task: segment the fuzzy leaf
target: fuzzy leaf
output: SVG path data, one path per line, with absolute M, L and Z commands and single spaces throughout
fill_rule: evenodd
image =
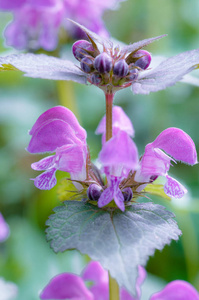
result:
M 0 57 L 0 71 L 9 71 L 18 70 L 24 72 L 26 77 L 41 78 L 45 79 L 62 80 L 71 80 L 79 83 L 86 84 L 86 75 L 73 63 L 71 61 L 65 60 L 42 54 L 38 55 L 30 54 L 21 54 L 17 55 L 12 55 L 4 57 Z
M 135 287 L 137 275 L 137 269 L 138 265 L 145 265 L 149 256 L 154 254 L 156 248 L 160 250 L 166 245 L 170 243 L 172 239 L 177 240 L 181 232 L 173 219 L 174 215 L 170 212 L 166 211 L 164 207 L 152 203 L 134 204 L 122 212 L 118 209 L 109 212 L 87 203 L 87 204 L 75 201 L 65 201 L 63 206 L 58 207 L 54 209 L 55 214 L 51 215 L 47 223 L 49 227 L 47 230 L 47 238 L 50 242 L 52 247 L 55 252 L 62 252 L 69 249 L 77 249 L 82 253 L 90 256 L 92 260 L 99 261 L 105 269 L 109 270 L 113 278 L 115 278 L 119 284 L 127 289 L 132 294 L 136 293 Z
M 173 85 L 178 81 L 183 80 L 184 76 L 199 67 L 199 48 L 194 50 L 185 52 L 165 60 L 152 70 L 144 72 L 140 72 L 139 79 L 132 84 L 132 91 L 136 94 L 148 94 L 151 92 L 155 92 L 166 88 Z

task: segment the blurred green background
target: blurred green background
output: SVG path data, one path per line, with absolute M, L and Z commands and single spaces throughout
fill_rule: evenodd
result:
M 103 93 L 95 87 L 68 83 L 64 84 L 46 80 L 25 78 L 20 74 L 13 72 L 1 72 L 0 78 L 0 210 L 10 226 L 11 234 L 8 240 L 0 246 L 0 275 L 7 280 L 15 282 L 19 288 L 18 300 L 39 300 L 38 293 L 54 274 L 66 271 L 80 272 L 86 263 L 86 258 L 75 251 L 55 255 L 45 240 L 45 222 L 55 206 L 59 205 L 56 193 L 56 187 L 49 191 L 40 191 L 35 188 L 33 182 L 28 178 L 33 178 L 38 174 L 30 168 L 30 164 L 40 159 L 39 156 L 28 154 L 25 150 L 29 141 L 28 131 L 40 114 L 50 107 L 61 104 L 72 107 L 81 124 L 88 131 L 88 141 L 92 158 L 96 159 L 101 146 L 101 139 L 93 133 L 105 111 L 105 106 Z M 199 47 L 199 4 L 198 0 L 189 1 L 185 0 L 128 0 L 122 3 L 118 11 L 108 11 L 104 16 L 105 23 L 113 37 L 126 43 L 130 43 L 147 38 L 167 33 L 167 37 L 151 45 L 146 49 L 154 55 L 162 55 L 169 56 Z M 183 234 L 178 243 L 173 242 L 161 252 L 157 251 L 148 263 L 147 270 L 150 274 L 143 288 L 143 299 L 147 299 L 149 294 L 156 291 L 167 282 L 177 279 L 187 280 L 199 290 L 199 193 L 198 189 L 199 181 L 198 165 L 191 167 L 180 163 L 170 169 L 170 173 L 187 187 L 189 194 L 185 199 L 167 203 L 157 198 L 152 198 L 155 202 L 165 205 L 176 214 L 176 219 Z M 199 88 L 180 83 L 173 87 L 148 95 L 133 95 L 129 88 L 116 94 L 115 105 L 121 105 L 132 121 L 136 132 L 135 141 L 139 149 L 139 154 L 143 153 L 145 145 L 153 140 L 163 130 L 168 127 L 179 127 L 188 133 L 196 143 L 197 150 L 199 150 Z M 2 33 L 11 15 L 0 13 L 0 29 Z M 0 41 L 0 50 L 2 54 L 13 52 L 13 49 L 5 47 L 2 35 Z M 58 178 L 62 178 L 64 174 L 60 172 Z

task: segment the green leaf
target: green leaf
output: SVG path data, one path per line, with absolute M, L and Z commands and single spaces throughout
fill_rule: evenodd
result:
M 3 71 L 21 71 L 12 65 L 8 63 L 9 64 L 2 64 L 0 67 L 0 72 Z
M 56 252 L 62 252 L 69 249 L 77 249 L 82 253 L 90 256 L 92 260 L 99 261 L 105 269 L 109 270 L 113 278 L 115 278 L 120 286 L 124 286 L 131 294 L 136 294 L 135 286 L 137 275 L 137 265 L 145 266 L 149 256 L 154 254 L 155 249 L 161 250 L 165 245 L 170 243 L 172 239 L 177 240 L 181 232 L 173 219 L 174 215 L 170 212 L 166 211 L 164 207 L 152 203 L 134 204 L 128 208 L 124 213 L 118 209 L 106 211 L 87 203 L 83 203 L 76 201 L 65 201 L 63 206 L 58 207 L 54 209 L 55 213 L 49 217 L 47 224 L 49 227 L 47 230 L 47 239 L 51 241 L 51 247 Z

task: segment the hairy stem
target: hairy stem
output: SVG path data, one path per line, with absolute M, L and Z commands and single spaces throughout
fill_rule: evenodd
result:
M 120 299 L 119 292 L 119 287 L 116 281 L 116 280 L 111 277 L 111 276 L 109 272 L 109 300 L 118 300 Z
M 108 141 L 112 136 L 112 108 L 114 95 L 111 91 L 111 93 L 106 92 L 108 93 L 105 94 L 106 98 L 106 141 Z

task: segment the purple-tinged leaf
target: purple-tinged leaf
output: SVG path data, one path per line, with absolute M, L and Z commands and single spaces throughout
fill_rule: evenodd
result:
M 175 159 L 184 162 L 188 164 L 193 165 L 197 163 L 197 154 L 194 142 L 193 141 L 189 135 L 182 130 L 178 128 L 171 127 L 161 132 L 151 145 L 154 148 L 159 148 L 163 150 Z
M 175 300 L 199 300 L 199 294 L 195 288 L 192 285 L 185 281 L 179 280 L 175 280 L 168 284 L 167 284 L 165 288 L 159 292 L 151 296 L 150 300 Z
M 71 300 L 75 299 L 78 300 L 94 300 L 94 298 L 92 294 L 86 286 L 82 278 L 76 275 L 68 273 L 63 273 L 54 277 L 43 290 L 40 295 L 40 299 L 45 300 L 43 299 L 53 300 L 51 299 L 57 300 L 55 299 L 62 300 L 71 299 Z
M 0 67 L 0 71 L 8 70 L 7 65 L 13 66 L 20 71 L 24 72 L 26 77 L 41 78 L 45 79 L 62 80 L 71 80 L 82 84 L 86 84 L 87 80 L 86 76 L 72 61 L 64 60 L 50 56 L 42 54 L 37 55 L 31 54 L 20 54 L 18 55 L 12 55 L 4 57 L 0 57 L 0 64 L 3 67 Z
M 175 221 L 173 220 L 174 216 L 171 212 L 166 211 L 164 207 L 150 203 L 134 204 L 122 212 L 118 209 L 107 211 L 101 209 L 96 206 L 90 204 L 77 201 L 65 201 L 63 206 L 58 207 L 54 209 L 55 214 L 51 215 L 47 223 L 49 227 L 47 230 L 47 239 L 51 241 L 51 246 L 55 252 L 61 252 L 71 249 L 77 249 L 82 253 L 90 256 L 92 260 L 99 261 L 104 268 L 110 271 L 112 277 L 116 279 L 120 287 L 124 287 L 131 295 L 136 295 L 136 287 L 137 271 L 138 265 L 145 265 L 150 255 L 153 255 L 156 249 L 162 250 L 165 245 L 170 243 L 172 239 L 177 240 L 181 233 Z
M 150 44 L 155 41 L 160 39 L 168 35 L 165 34 L 163 35 L 152 38 L 142 40 L 127 46 L 124 46 L 121 51 L 121 54 L 125 54 L 126 53 L 138 51 L 140 49 Z
M 194 50 L 188 51 L 172 57 L 167 59 L 162 62 L 156 67 L 145 74 L 145 71 L 139 73 L 138 81 L 133 82 L 132 87 L 132 91 L 136 94 L 148 94 L 151 92 L 155 92 L 166 88 L 173 85 L 177 82 L 182 80 L 184 76 L 199 67 L 199 48 Z
M 183 185 L 173 178 L 169 176 L 166 176 L 166 182 L 164 186 L 164 190 L 165 194 L 169 196 L 169 197 L 173 197 L 179 199 L 177 198 L 182 198 L 187 192 L 187 190 Z

